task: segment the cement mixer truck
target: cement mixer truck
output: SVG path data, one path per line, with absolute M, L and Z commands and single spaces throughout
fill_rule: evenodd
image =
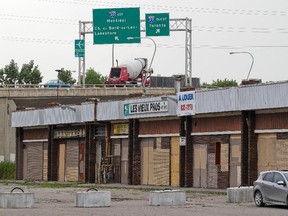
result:
M 125 85 L 129 84 L 134 85 L 142 85 L 149 86 L 150 81 L 150 77 L 153 72 L 153 70 L 151 69 L 147 69 L 147 59 L 145 58 L 134 58 L 136 59 L 124 62 L 118 66 L 118 60 L 117 62 L 117 66 L 111 68 L 110 73 L 107 80 L 104 84 L 119 85 Z

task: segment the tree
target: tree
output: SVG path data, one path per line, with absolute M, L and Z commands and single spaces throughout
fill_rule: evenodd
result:
M 0 69 L 0 82 L 3 84 L 37 84 L 41 83 L 43 78 L 40 71 L 37 66 L 34 65 L 34 61 L 32 60 L 27 64 L 23 64 L 23 65 L 19 74 L 19 68 L 16 62 L 12 59 L 9 65 L 7 65 L 2 69 Z
M 87 71 L 85 79 L 85 83 L 88 84 L 104 84 L 107 79 L 107 77 L 102 75 L 101 73 L 97 72 L 92 68 L 89 68 Z
M 21 84 L 38 84 L 42 82 L 43 76 L 41 76 L 41 73 L 39 69 L 38 70 L 38 66 L 34 66 L 34 61 L 32 60 L 27 64 L 23 64 L 23 65 L 19 74 L 18 79 L 18 83 Z
M 68 70 L 66 70 L 63 68 L 59 71 L 58 72 L 58 79 L 63 81 L 64 83 L 73 85 L 74 84 L 76 83 L 76 78 L 75 80 L 72 76 L 72 71 Z
M 207 82 L 202 83 L 201 87 L 204 88 L 210 88 L 225 87 L 237 87 L 238 85 L 237 81 L 232 79 L 233 80 L 229 80 L 226 78 L 223 80 L 218 79 L 216 80 L 217 81 L 213 80 L 212 84 L 205 83 Z
M 17 84 L 19 72 L 19 69 L 17 63 L 12 59 L 10 62 L 10 64 L 5 66 L 3 70 L 2 68 L 0 71 L 0 80 L 2 84 Z

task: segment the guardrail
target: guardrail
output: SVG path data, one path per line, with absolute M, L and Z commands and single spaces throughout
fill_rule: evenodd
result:
M 25 88 L 30 88 L 35 89 L 33 88 L 42 89 L 53 89 L 72 88 L 95 88 L 143 88 L 143 86 L 135 84 L 113 84 L 115 85 L 109 84 L 85 84 L 85 86 L 81 85 L 70 85 L 69 87 L 61 85 L 57 86 L 57 84 L 52 86 L 44 86 L 48 84 L 0 84 L 0 89 L 3 88 L 22 88 L 27 89 Z M 159 88 L 170 88 L 168 87 L 146 87 L 149 88 L 154 88 L 152 89 Z

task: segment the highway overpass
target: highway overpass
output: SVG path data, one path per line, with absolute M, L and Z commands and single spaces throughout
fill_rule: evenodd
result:
M 0 161 L 7 160 L 15 160 L 15 154 L 16 132 L 15 128 L 11 128 L 11 113 L 17 109 L 27 108 L 31 107 L 38 108 L 48 107 L 50 103 L 69 104 L 79 104 L 88 100 L 86 99 L 96 98 L 103 101 L 131 97 L 140 97 L 144 95 L 148 96 L 167 95 L 175 94 L 175 88 L 153 88 L 149 87 L 144 89 L 138 86 L 123 86 L 119 87 L 113 86 L 97 85 L 86 87 L 76 86 L 72 86 L 69 88 L 45 88 L 40 85 L 0 85 L 0 123 L 1 121 L 0 130 Z

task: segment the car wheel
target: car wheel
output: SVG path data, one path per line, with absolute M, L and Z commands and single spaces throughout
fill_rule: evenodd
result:
M 263 197 L 260 191 L 256 191 L 254 195 L 254 201 L 257 207 L 262 207 L 266 204 L 263 202 Z

